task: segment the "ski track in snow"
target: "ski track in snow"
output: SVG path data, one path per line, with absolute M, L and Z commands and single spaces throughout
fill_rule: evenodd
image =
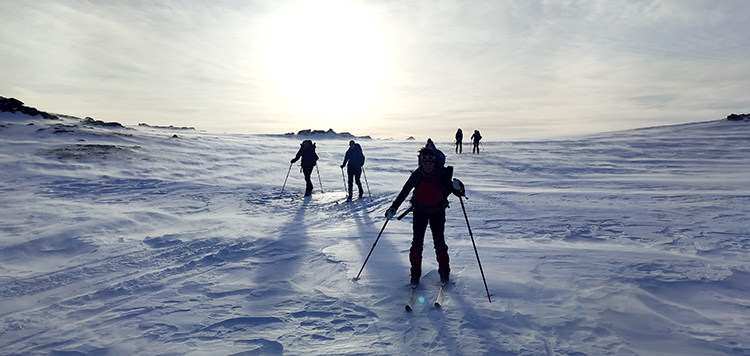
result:
M 416 153 L 422 142 L 362 141 L 367 161 L 364 171 L 373 196 L 336 206 L 345 196 L 340 167 L 348 140 L 316 137 L 321 165 L 313 174 L 315 192 L 311 198 L 295 198 L 305 186 L 296 164 L 292 168 L 282 195 L 281 188 L 300 139 L 280 136 L 215 134 L 150 128 L 112 129 L 85 126 L 71 119 L 55 122 L 3 113 L 0 122 L 0 333 L 1 355 L 396 355 L 749 355 L 750 347 L 746 326 L 750 313 L 750 273 L 746 256 L 750 249 L 749 209 L 750 139 L 747 123 L 711 122 L 644 129 L 565 140 L 533 142 L 487 142 L 481 155 L 453 155 L 449 143 L 437 143 L 467 187 L 465 205 L 493 301 L 489 304 L 459 201 L 453 196 L 445 227 L 453 272 L 443 308 L 433 307 L 439 282 L 432 249 L 425 248 L 420 301 L 410 313 L 402 309 L 408 297 L 408 253 L 411 236 L 410 218 L 389 221 L 358 281 L 353 281 L 385 221 L 382 215 L 416 164 Z

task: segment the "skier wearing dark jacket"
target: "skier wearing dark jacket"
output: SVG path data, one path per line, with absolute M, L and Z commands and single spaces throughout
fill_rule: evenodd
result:
M 358 188 L 358 196 L 360 199 L 363 195 L 363 190 L 360 178 L 362 171 L 362 167 L 365 161 L 365 157 L 362 152 L 361 146 L 353 140 L 350 140 L 349 145 L 350 146 L 345 155 L 344 160 L 341 166 L 342 170 L 348 163 L 347 171 L 348 175 L 348 191 L 347 200 L 352 200 L 353 181 L 355 181 Z
M 455 135 L 456 143 L 456 154 L 458 154 L 462 153 L 462 147 L 463 133 L 461 128 L 458 128 L 458 129 Z
M 301 158 L 301 167 L 306 183 L 306 187 L 305 196 L 310 196 L 313 189 L 313 185 L 311 179 L 311 173 L 316 164 L 318 157 L 315 151 L 316 145 L 310 140 L 305 140 L 299 145 L 301 146 L 296 155 L 290 162 L 294 163 Z
M 471 137 L 471 139 L 473 142 L 473 146 L 472 153 L 474 153 L 479 154 L 480 150 L 480 148 L 479 144 L 482 137 L 479 131 L 480 130 L 474 130 L 474 132 Z
M 463 184 L 455 178 L 452 182 L 453 166 L 444 167 L 436 164 L 437 158 L 432 149 L 424 147 L 419 153 L 421 163 L 419 168 L 412 173 L 399 194 L 386 213 L 386 217 L 390 219 L 410 192 L 414 190 L 411 201 L 413 212 L 413 238 L 409 256 L 409 260 L 411 264 L 411 285 L 418 285 L 421 274 L 421 265 L 423 245 L 426 229 L 429 223 L 432 234 L 440 278 L 442 283 L 448 283 L 450 271 L 448 249 L 445 240 L 444 234 L 445 218 L 445 210 L 448 206 L 448 196 L 452 193 L 460 197 L 464 194 Z

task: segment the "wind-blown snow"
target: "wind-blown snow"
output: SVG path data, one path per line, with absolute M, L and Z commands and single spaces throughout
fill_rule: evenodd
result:
M 336 206 L 345 195 L 341 164 L 349 139 L 317 138 L 320 179 L 314 171 L 315 191 L 311 199 L 290 199 L 304 189 L 298 166 L 292 166 L 282 198 L 281 189 L 301 139 L 287 136 L 219 134 L 140 127 L 121 129 L 88 126 L 70 117 L 58 122 L 2 112 L 0 126 L 0 355 L 577 355 L 750 355 L 750 258 L 750 123 L 725 120 L 594 135 L 567 140 L 528 142 L 485 142 L 481 155 L 454 154 L 450 143 L 436 143 L 467 188 L 466 210 L 492 298 L 489 303 L 459 201 L 452 196 L 445 228 L 453 272 L 445 307 L 433 307 L 438 281 L 433 251 L 426 248 L 420 294 L 426 300 L 409 313 L 403 309 L 408 297 L 408 252 L 411 236 L 411 218 L 389 221 L 358 281 L 353 282 L 385 221 L 383 213 L 414 168 L 421 142 L 360 140 L 366 157 L 365 178 L 373 197 Z

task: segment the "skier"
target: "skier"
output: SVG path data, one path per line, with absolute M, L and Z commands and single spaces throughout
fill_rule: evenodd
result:
M 458 154 L 462 153 L 462 145 L 463 133 L 461 128 L 458 128 L 458 129 L 455 135 L 456 143 L 456 153 Z
M 362 167 L 364 163 L 365 159 L 360 145 L 353 140 L 349 140 L 349 148 L 345 154 L 344 160 L 341 166 L 342 170 L 348 163 L 347 171 L 348 175 L 348 190 L 347 201 L 352 201 L 353 180 L 356 181 L 359 193 L 358 197 L 361 198 L 363 195 L 363 190 L 360 178 L 362 171 Z
M 301 171 L 303 172 L 306 183 L 306 187 L 305 196 L 310 196 L 313 189 L 313 184 L 311 180 L 311 175 L 312 171 L 315 166 L 318 159 L 319 158 L 315 152 L 316 146 L 311 140 L 305 140 L 299 145 L 301 146 L 296 155 L 291 161 L 292 164 L 301 158 L 302 158 L 301 165 Z
M 471 135 L 471 139 L 473 142 L 473 146 L 472 153 L 480 154 L 479 153 L 479 143 L 482 137 L 479 131 L 480 130 L 474 130 L 474 132 L 472 136 Z
M 444 239 L 445 210 L 448 206 L 448 196 L 452 193 L 458 196 L 464 196 L 463 184 L 457 179 L 452 180 L 453 166 L 446 167 L 436 164 L 438 158 L 432 148 L 424 147 L 419 152 L 421 164 L 419 168 L 412 173 L 399 194 L 385 214 L 388 219 L 392 218 L 401 204 L 410 192 L 414 190 L 411 201 L 413 212 L 413 238 L 409 255 L 409 260 L 411 264 L 411 283 L 415 288 L 418 284 L 421 274 L 421 263 L 424 238 L 428 223 L 432 233 L 440 279 L 443 284 L 448 283 L 450 271 L 448 249 Z

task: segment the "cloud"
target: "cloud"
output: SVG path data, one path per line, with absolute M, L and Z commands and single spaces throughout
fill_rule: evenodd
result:
M 334 124 L 336 130 L 397 137 L 428 130 L 428 136 L 450 138 L 457 124 L 484 129 L 498 137 L 527 134 L 629 128 L 649 120 L 652 125 L 673 123 L 677 120 L 708 120 L 749 109 L 750 76 L 745 64 L 750 52 L 750 38 L 737 22 L 737 14 L 750 13 L 750 3 L 741 1 L 559 1 L 537 0 L 476 1 L 346 2 L 370 14 L 382 33 L 385 72 L 373 109 L 338 121 L 289 109 L 279 97 L 268 67 L 269 32 L 280 15 L 302 5 L 315 6 L 319 1 L 195 1 L 191 0 L 133 1 L 35 1 L 7 0 L 0 3 L 0 66 L 14 70 L 0 72 L 0 92 L 47 110 L 133 123 L 152 117 L 152 123 L 255 132 L 285 132 L 305 128 L 327 128 Z M 602 115 L 613 119 L 603 124 Z

